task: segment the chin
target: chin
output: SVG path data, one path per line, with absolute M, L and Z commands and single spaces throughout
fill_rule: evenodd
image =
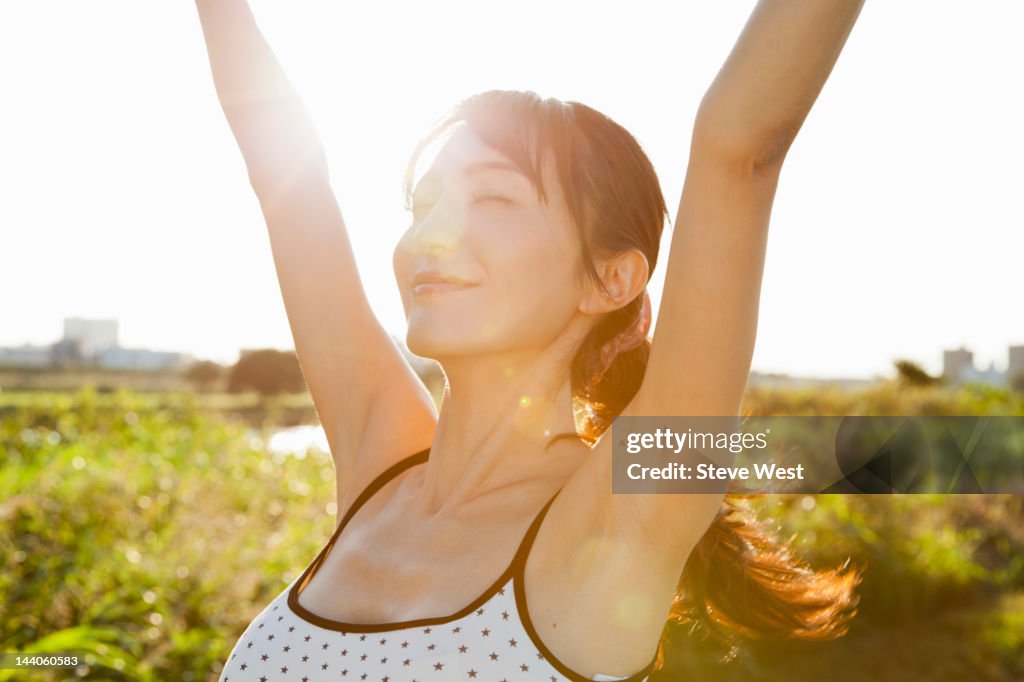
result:
M 427 329 L 428 325 L 410 325 L 406 337 L 406 345 L 411 353 L 420 357 L 439 361 L 444 357 L 449 357 L 454 354 L 458 354 L 464 343 L 453 337 L 451 330 L 439 333 L 430 333 L 441 331 L 434 329 Z
M 411 353 L 420 357 L 441 361 L 445 358 L 487 353 L 499 350 L 493 339 L 487 339 L 486 330 L 477 325 L 448 323 L 443 325 L 435 321 L 419 320 L 413 318 L 408 326 L 406 336 L 406 345 Z

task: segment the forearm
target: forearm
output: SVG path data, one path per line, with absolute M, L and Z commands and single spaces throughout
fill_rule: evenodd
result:
M 798 132 L 833 68 L 862 7 L 863 0 L 760 0 L 725 63 L 704 97 L 698 115 L 697 132 L 732 146 L 760 146 L 761 162 L 779 161 Z
M 245 160 L 251 183 L 258 190 L 269 187 L 277 189 L 290 178 L 302 173 L 308 177 L 311 165 L 327 173 L 324 151 L 308 113 L 260 31 L 245 0 L 196 0 L 217 95 L 230 127 Z

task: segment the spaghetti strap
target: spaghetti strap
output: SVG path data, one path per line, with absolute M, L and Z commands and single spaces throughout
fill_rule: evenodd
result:
M 548 501 L 537 514 L 523 538 L 513 560 L 511 568 L 513 577 L 521 580 L 529 554 L 542 523 L 550 507 L 561 491 L 561 487 Z
M 551 505 L 561 491 L 560 488 L 538 514 L 528 531 L 516 556 L 513 575 L 513 589 L 515 605 L 520 622 L 542 658 L 566 678 L 574 682 L 592 682 L 592 680 L 580 674 L 561 661 L 544 643 L 531 618 L 527 605 L 525 578 L 525 569 L 530 550 L 539 531 L 541 524 Z M 598 674 L 594 679 L 603 678 L 620 682 L 647 682 L 657 663 L 657 653 L 654 658 L 641 670 L 627 677 L 616 677 Z
M 326 557 L 334 546 L 353 515 L 360 509 L 373 494 L 408 468 L 428 460 L 429 448 L 404 459 L 389 468 L 372 481 L 352 504 L 327 544 L 302 574 L 295 580 L 287 591 L 287 604 L 296 615 L 325 629 L 347 632 L 383 632 L 410 627 L 425 626 L 449 622 L 472 612 L 497 594 L 504 595 L 504 589 L 521 571 L 542 521 L 558 493 L 552 496 L 536 515 L 524 535 L 502 575 L 495 580 L 487 590 L 468 605 L 454 614 L 446 616 L 422 618 L 392 623 L 367 624 L 363 623 L 349 623 L 339 620 L 326 618 L 311 612 L 298 603 L 299 594 L 318 572 Z
M 300 576 L 293 583 L 292 587 L 289 591 L 289 604 L 296 609 L 303 609 L 298 603 L 298 596 L 316 573 L 326 556 L 330 551 L 354 514 L 378 491 L 385 485 L 404 471 L 427 460 L 431 449 L 427 448 L 396 463 L 377 476 L 360 494 L 346 512 L 326 545 Z
M 403 459 L 393 465 L 377 476 L 360 494 L 349 508 L 339 524 L 339 529 L 343 528 L 354 514 L 379 490 L 405 470 L 426 461 L 429 457 L 430 447 Z

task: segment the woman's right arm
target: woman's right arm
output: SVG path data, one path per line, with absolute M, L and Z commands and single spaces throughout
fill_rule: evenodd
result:
M 430 446 L 437 414 L 431 396 L 375 316 L 365 295 L 342 216 L 330 184 L 325 152 L 309 116 L 257 26 L 245 0 L 196 0 L 218 98 L 246 163 L 249 180 L 259 200 L 267 225 L 277 274 L 300 364 L 330 445 L 338 475 L 338 516 L 342 515 L 356 488 L 401 458 Z

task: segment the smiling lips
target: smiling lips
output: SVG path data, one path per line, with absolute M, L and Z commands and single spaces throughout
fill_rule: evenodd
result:
M 436 271 L 422 271 L 413 278 L 412 294 L 417 295 L 426 295 L 443 293 L 471 288 L 477 284 L 451 276 L 444 275 Z
M 427 282 L 415 285 L 412 289 L 413 294 L 418 296 L 443 293 L 471 288 L 473 285 L 467 285 L 450 282 Z

